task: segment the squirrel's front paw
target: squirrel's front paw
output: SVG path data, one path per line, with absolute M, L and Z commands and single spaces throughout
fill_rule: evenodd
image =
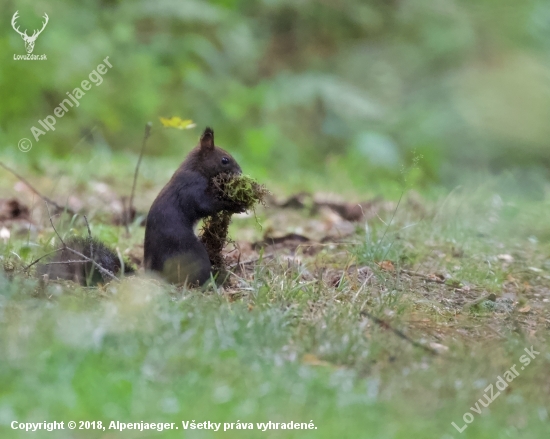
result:
M 224 210 L 234 214 L 238 213 L 242 213 L 246 211 L 246 206 L 240 203 L 235 202 L 231 201 L 226 201 Z

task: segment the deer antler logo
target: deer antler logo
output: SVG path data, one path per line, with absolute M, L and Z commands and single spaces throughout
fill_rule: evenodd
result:
M 48 15 L 45 13 L 43 17 L 45 20 L 41 29 L 39 30 L 34 30 L 31 36 L 27 35 L 27 29 L 23 33 L 19 29 L 18 25 L 16 29 L 16 21 L 18 17 L 18 10 L 13 16 L 11 23 L 13 28 L 23 39 L 25 43 L 25 47 L 28 54 L 32 53 L 34 49 L 34 45 L 37 38 L 44 29 L 48 23 L 49 19 Z

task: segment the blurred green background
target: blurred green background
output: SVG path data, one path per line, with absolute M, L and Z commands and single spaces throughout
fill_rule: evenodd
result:
M 246 172 L 263 179 L 306 179 L 308 175 L 344 176 L 357 190 L 372 184 L 393 184 L 400 179 L 415 187 L 437 184 L 454 185 L 478 172 L 511 170 L 525 176 L 526 185 L 534 175 L 548 175 L 550 160 L 550 2 L 542 0 L 400 0 L 339 1 L 331 0 L 232 0 L 78 1 L 4 0 L 0 2 L 0 54 L 0 150 L 16 151 L 19 138 L 31 138 L 34 147 L 24 159 L 39 162 L 42 153 L 66 156 L 79 147 L 139 151 L 144 125 L 149 119 L 155 123 L 147 154 L 171 156 L 180 161 L 206 124 L 215 128 L 218 144 L 233 152 Z M 43 119 L 108 56 L 113 66 L 104 76 L 103 84 L 93 87 L 56 125 L 56 129 L 35 142 L 29 129 Z M 51 20 L 36 42 L 34 54 L 47 54 L 47 61 L 14 61 L 13 54 L 25 54 L 24 42 L 10 25 L 12 14 L 18 9 L 21 29 L 39 29 L 45 12 Z M 197 128 L 186 131 L 162 129 L 158 117 L 174 115 L 195 120 Z
M 128 196 L 146 122 L 154 124 L 140 172 L 135 207 L 143 214 L 207 124 L 216 130 L 216 142 L 236 156 L 244 171 L 267 185 L 276 196 L 295 190 L 336 191 L 347 199 L 380 195 L 396 200 L 342 241 L 342 248 L 327 244 L 315 259 L 261 259 L 239 296 L 180 291 L 140 278 L 91 290 L 52 283 L 42 290 L 36 279 L 0 274 L 0 425 L 2 438 L 31 436 L 7 428 L 12 421 L 93 420 L 206 420 L 219 421 L 313 420 L 320 430 L 283 437 L 448 438 L 485 387 L 514 364 L 523 348 L 533 345 L 544 354 L 486 411 L 460 436 L 466 438 L 543 438 L 548 428 L 548 317 L 550 177 L 550 0 L 222 0 L 90 1 L 0 0 L 0 159 L 23 175 L 45 195 L 89 214 L 92 235 L 121 249 L 140 250 L 144 231 L 136 220 L 131 235 L 112 223 L 122 196 Z M 273 211 L 263 217 L 234 221 L 238 240 L 246 243 L 273 232 L 309 233 L 309 224 L 333 223 L 334 217 Z M 30 263 L 55 234 L 49 229 L 11 228 L 11 238 L 0 238 L 0 262 Z M 30 132 L 108 56 L 112 67 L 50 131 L 36 141 Z M 519 311 L 464 311 L 463 303 L 483 291 L 516 298 Z M 364 318 L 366 308 L 422 344 L 432 341 L 450 353 L 426 360 L 425 353 Z M 47 61 L 16 61 L 13 56 L 26 54 L 24 42 L 10 25 L 16 10 L 21 30 L 40 29 L 44 12 L 50 19 L 32 53 L 47 55 Z M 30 206 L 43 204 L 0 168 L 0 196 L 15 196 Z M 403 266 L 427 277 L 447 275 L 441 290 L 405 280 L 398 274 Z M 376 282 L 365 287 L 346 274 L 355 263 L 374 270 Z M 198 127 L 184 131 L 162 128 L 158 117 L 192 118 Z M 75 218 L 55 218 L 60 233 L 79 233 Z M 96 431 L 77 431 L 56 437 L 98 438 Z M 395 275 L 377 267 L 386 257 L 395 263 Z M 20 138 L 32 139 L 32 149 L 25 153 L 17 149 Z M 341 279 L 326 284 L 320 281 L 326 268 Z M 435 204 L 424 202 L 434 190 L 445 195 Z M 258 437 L 238 431 L 225 437 Z M 468 290 L 444 290 L 457 283 Z M 162 437 L 183 437 L 182 429 Z M 403 188 L 413 188 L 399 204 Z M 47 225 L 45 214 L 32 219 Z M 511 191 L 522 199 L 499 195 Z M 39 431 L 34 437 L 55 437 Z

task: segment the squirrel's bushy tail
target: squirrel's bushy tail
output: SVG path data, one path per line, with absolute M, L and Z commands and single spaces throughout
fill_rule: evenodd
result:
M 128 262 L 121 259 L 115 251 L 103 243 L 96 239 L 88 237 L 74 237 L 64 241 L 67 247 L 84 255 L 87 259 L 81 257 L 66 248 L 59 251 L 43 262 L 37 264 L 36 274 L 40 277 L 47 275 L 49 279 L 55 280 L 59 279 L 70 280 L 85 286 L 95 285 L 102 282 L 107 282 L 113 280 L 106 274 L 101 272 L 89 259 L 93 260 L 97 264 L 114 275 L 118 276 L 135 272 L 135 268 Z

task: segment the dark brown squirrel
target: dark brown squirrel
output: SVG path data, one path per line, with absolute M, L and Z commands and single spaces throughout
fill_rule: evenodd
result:
M 159 272 L 167 281 L 177 284 L 202 285 L 211 278 L 211 264 L 206 249 L 195 234 L 194 228 L 199 220 L 216 214 L 222 211 L 237 213 L 244 211 L 243 207 L 231 201 L 218 197 L 211 183 L 213 178 L 221 173 L 241 174 L 241 168 L 229 153 L 215 145 L 213 129 L 207 127 L 202 134 L 198 145 L 192 150 L 154 201 L 147 216 L 144 246 L 144 264 L 146 269 Z
M 127 260 L 121 259 L 117 253 L 111 248 L 95 238 L 72 237 L 65 241 L 67 247 L 55 253 L 55 255 L 46 262 L 37 265 L 36 275 L 40 277 L 47 275 L 49 279 L 55 280 L 60 279 L 71 280 L 82 285 L 91 286 L 102 282 L 107 283 L 112 279 L 91 262 L 90 259 L 114 275 L 129 274 L 136 272 L 134 268 Z M 85 259 L 69 250 L 68 248 L 76 251 L 85 256 Z
M 202 134 L 198 145 L 192 150 L 154 201 L 147 216 L 144 246 L 144 264 L 146 269 L 159 272 L 169 282 L 178 284 L 203 285 L 211 276 L 211 264 L 206 249 L 194 232 L 194 227 L 199 220 L 223 211 L 234 213 L 243 212 L 245 208 L 236 203 L 220 197 L 211 183 L 212 179 L 219 174 L 241 174 L 241 168 L 230 154 L 214 144 L 214 132 L 208 126 Z M 36 273 L 40 276 L 48 274 L 50 279 L 63 279 L 72 280 L 83 285 L 92 285 L 111 280 L 89 261 L 83 263 L 80 258 L 68 249 L 63 249 L 46 262 L 38 264 Z M 122 264 L 119 257 L 115 251 L 96 239 L 75 237 L 65 242 L 68 247 L 83 254 L 113 274 L 118 275 L 123 269 L 126 274 L 135 272 L 130 264 Z

